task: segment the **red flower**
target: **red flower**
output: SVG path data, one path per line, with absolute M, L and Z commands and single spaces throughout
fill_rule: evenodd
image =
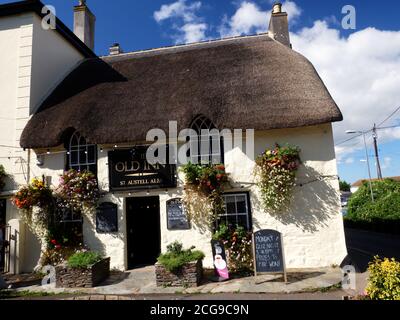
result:
M 52 241 L 51 239 L 51 243 L 54 245 L 58 244 L 57 243 L 57 241 L 53 239 Z

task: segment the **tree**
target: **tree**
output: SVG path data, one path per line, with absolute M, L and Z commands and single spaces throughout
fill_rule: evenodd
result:
M 344 181 L 340 181 L 339 183 L 340 189 L 340 191 L 346 192 L 350 192 L 351 188 L 351 186 L 348 182 Z
M 372 222 L 378 220 L 385 220 L 387 221 L 400 220 L 400 182 L 389 179 L 377 181 L 372 182 L 372 187 L 374 195 L 374 201 L 371 200 L 368 182 L 364 183 L 351 197 L 348 204 L 348 213 L 347 218 L 356 221 Z

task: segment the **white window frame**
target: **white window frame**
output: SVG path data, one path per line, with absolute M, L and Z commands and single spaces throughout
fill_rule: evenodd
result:
M 227 194 L 223 194 L 224 202 L 227 203 L 227 197 L 234 197 L 235 201 L 234 200 L 236 211 L 235 209 L 236 213 L 228 213 L 227 210 L 227 206 L 225 205 L 225 213 L 219 215 L 219 219 L 223 220 L 220 222 L 223 222 L 225 216 L 225 222 L 227 222 L 227 217 L 237 216 L 245 216 L 246 218 L 246 230 L 251 230 L 251 225 L 250 220 L 251 216 L 249 200 L 249 195 L 246 193 L 225 193 Z M 238 213 L 237 206 L 237 198 L 240 197 L 245 197 L 246 212 L 244 213 Z M 238 221 L 237 217 L 235 221 Z
M 191 127 L 197 134 L 196 136 L 190 136 L 190 159 L 192 163 L 197 164 L 209 165 L 210 164 L 216 164 L 220 163 L 224 161 L 223 152 L 221 144 L 221 137 L 220 133 L 211 120 L 204 116 L 197 116 L 193 121 Z M 209 141 L 209 147 L 207 152 L 203 152 L 202 147 L 206 141 Z M 218 134 L 213 133 L 212 130 L 217 130 Z M 208 135 L 203 133 L 208 130 Z M 218 158 L 221 161 L 213 161 Z M 216 143 L 217 148 L 213 148 Z M 192 151 L 195 150 L 195 153 Z
M 89 170 L 90 166 L 97 166 L 97 146 L 93 144 L 88 144 L 83 136 L 77 131 L 71 136 L 69 141 L 68 150 L 68 168 L 73 169 L 79 171 Z M 93 161 L 89 161 L 88 157 L 90 148 L 94 148 L 94 157 Z M 80 155 L 81 151 L 84 151 L 86 155 L 86 161 L 81 162 Z M 77 159 L 76 163 L 72 164 L 72 158 L 75 153 L 77 154 Z M 75 138 L 77 142 L 77 145 L 73 144 Z M 92 172 L 95 174 L 97 172 Z

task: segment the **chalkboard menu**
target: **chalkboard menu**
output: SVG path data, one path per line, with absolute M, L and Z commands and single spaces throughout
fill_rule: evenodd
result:
M 261 230 L 254 233 L 253 238 L 254 266 L 255 264 L 255 274 L 260 273 L 279 273 L 281 272 L 285 274 L 285 282 L 286 280 L 286 275 L 284 261 L 284 256 L 282 246 L 282 238 L 281 234 L 277 231 L 273 230 Z
M 107 202 L 101 204 L 97 207 L 96 214 L 96 227 L 97 233 L 110 233 L 118 231 L 118 208 L 116 204 Z
M 187 216 L 181 199 L 177 198 L 176 199 L 172 199 L 168 201 L 167 202 L 167 224 L 168 230 L 185 230 L 190 229 L 190 224 Z

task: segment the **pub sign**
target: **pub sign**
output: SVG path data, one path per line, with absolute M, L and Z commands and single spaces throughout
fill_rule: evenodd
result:
M 141 190 L 161 188 L 175 188 L 177 185 L 176 170 L 176 166 L 174 165 L 149 164 L 146 159 L 147 146 L 141 146 L 130 149 L 125 149 L 110 151 L 108 153 L 109 176 L 110 186 L 110 191 Z

